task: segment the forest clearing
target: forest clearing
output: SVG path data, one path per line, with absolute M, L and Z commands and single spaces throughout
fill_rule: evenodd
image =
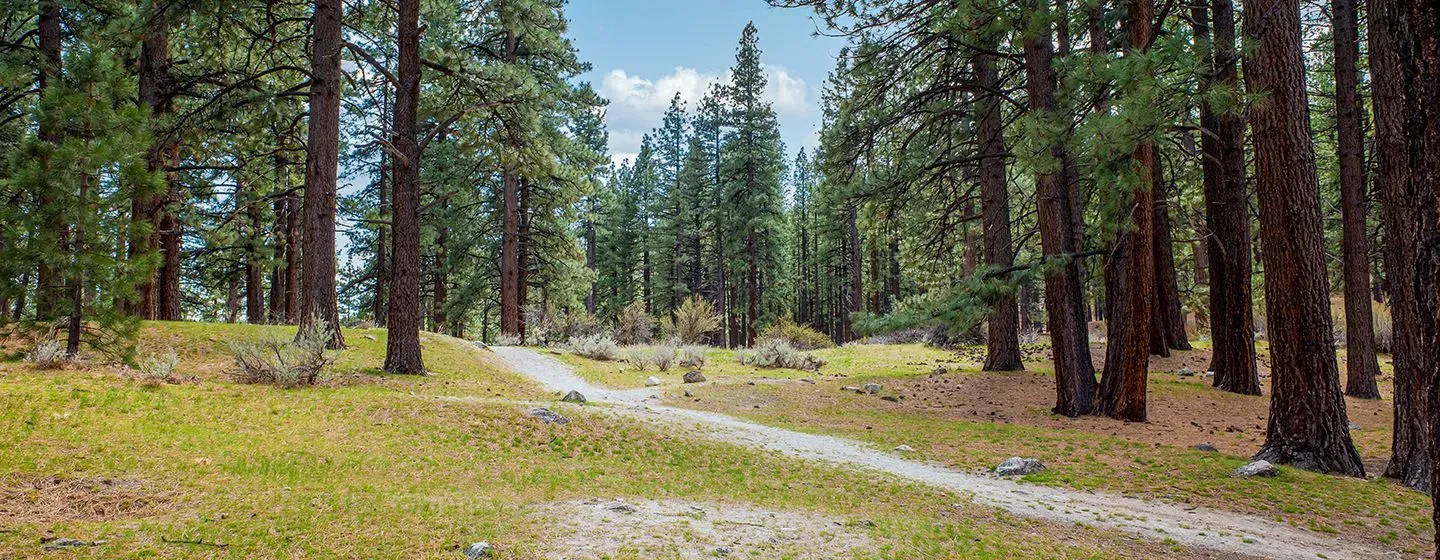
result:
M 0 558 L 908 559 L 1031 558 L 1436 558 L 1440 445 L 1440 4 L 1432 0 L 167 0 L 6 0 L 0 31 Z

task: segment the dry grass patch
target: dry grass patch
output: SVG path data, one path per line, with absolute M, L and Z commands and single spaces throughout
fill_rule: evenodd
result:
M 0 516 L 6 523 L 27 524 L 42 524 L 64 522 L 95 522 L 148 516 L 160 512 L 169 501 L 172 492 L 154 490 L 150 484 L 133 479 L 78 478 L 46 477 L 14 475 L 0 479 Z

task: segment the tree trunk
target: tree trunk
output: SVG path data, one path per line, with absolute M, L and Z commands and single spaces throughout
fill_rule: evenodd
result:
M 1353 397 L 1374 399 L 1380 397 L 1377 381 L 1379 370 L 1373 333 L 1373 321 L 1370 303 L 1370 275 L 1369 246 L 1366 229 L 1368 203 L 1366 199 L 1363 156 L 1364 136 L 1358 80 L 1357 60 L 1359 56 L 1357 18 L 1357 0 L 1332 0 L 1332 26 L 1335 50 L 1334 68 L 1335 75 L 1337 141 L 1342 217 L 1342 260 L 1346 330 L 1346 394 Z
M 520 215 L 517 254 L 517 282 L 518 300 L 520 313 L 518 318 L 519 324 L 518 333 L 522 340 L 526 340 L 527 330 L 527 319 L 525 315 L 525 307 L 529 301 L 528 296 L 530 255 L 532 248 L 530 200 L 531 187 L 528 179 L 522 177 L 519 182 L 518 209 Z
M 1131 422 L 1146 421 L 1149 347 L 1156 299 L 1155 247 L 1155 182 L 1156 156 L 1153 142 L 1142 141 L 1135 147 L 1132 158 L 1138 180 L 1132 191 L 1130 219 L 1132 228 L 1117 234 L 1116 245 L 1107 261 L 1105 273 L 1108 299 L 1110 303 L 1105 364 L 1100 386 L 1098 413 Z M 1149 46 L 1154 9 L 1152 0 L 1131 0 L 1128 12 L 1129 46 L 1128 56 L 1142 56 Z
M 1173 192 L 1173 184 L 1165 179 L 1159 153 L 1154 158 L 1152 184 L 1155 192 L 1154 219 L 1154 260 L 1157 303 L 1156 314 L 1160 320 L 1156 326 L 1163 334 L 1166 347 L 1176 350 L 1190 350 L 1185 318 L 1180 297 L 1173 246 L 1173 239 L 1169 209 Z
M 1061 258 L 1067 261 L 1058 271 L 1047 275 L 1045 282 L 1045 303 L 1056 372 L 1057 402 L 1053 412 L 1072 417 L 1090 413 L 1093 409 L 1096 385 L 1089 354 L 1087 326 L 1082 320 L 1080 264 L 1069 256 L 1076 252 L 1072 215 L 1075 209 L 1071 205 L 1072 199 L 1059 171 L 1036 172 L 1035 181 L 1042 249 L 1046 259 Z M 1049 4 L 1044 0 L 1030 0 L 1026 14 L 1042 23 L 1024 39 L 1026 85 L 1031 111 L 1047 118 L 1054 118 L 1056 77 L 1053 68 L 1054 55 L 1048 19 Z M 1048 147 L 1050 159 L 1059 166 L 1066 161 L 1063 145 L 1057 142 Z
M 1213 384 L 1217 388 L 1234 393 L 1260 395 L 1260 387 L 1254 343 L 1252 295 L 1251 227 L 1246 179 L 1243 126 L 1238 112 L 1204 103 L 1201 107 L 1201 125 L 1208 133 L 1202 135 L 1203 188 L 1205 201 L 1206 251 L 1210 266 L 1209 310 L 1212 347 Z M 1234 12 L 1231 0 L 1211 0 L 1211 20 L 1213 24 L 1213 49 L 1206 49 L 1201 58 L 1213 66 L 1213 80 L 1201 82 L 1202 94 L 1217 89 L 1238 96 Z M 1202 5 L 1195 9 L 1195 35 L 1204 48 L 1204 39 L 1210 35 Z
M 335 231 L 339 136 L 340 93 L 341 88 L 342 0 L 316 0 L 313 27 L 312 73 L 309 100 L 309 118 L 304 208 L 303 290 L 299 322 L 302 331 L 323 327 L 330 332 L 329 348 L 340 349 L 346 347 L 340 330 L 336 282 L 337 275 Z
M 1003 121 L 997 94 L 988 93 L 978 100 L 978 134 L 981 158 L 979 174 L 983 220 L 984 257 L 986 264 L 1002 269 L 1011 268 L 1014 264 L 1006 166 L 1008 154 L 1004 136 Z M 1024 369 L 1019 348 L 1019 314 L 1015 298 L 1009 291 L 1003 291 L 990 302 L 984 371 L 1015 371 Z M 990 54 L 977 54 L 973 63 L 978 87 L 984 92 L 994 92 L 998 86 L 998 73 L 995 63 L 995 56 Z
M 1373 1 L 1368 4 L 1369 56 L 1372 81 L 1377 162 L 1376 185 L 1381 197 L 1386 234 L 1385 267 L 1394 332 L 1394 418 L 1391 459 L 1384 474 L 1421 491 L 1434 489 L 1434 457 L 1440 456 L 1435 425 L 1440 356 L 1435 355 L 1440 343 L 1440 237 L 1440 203 L 1434 196 L 1440 181 L 1435 170 L 1440 169 L 1440 94 L 1435 42 L 1437 35 L 1434 7 L 1423 0 Z
M 448 258 L 449 228 L 445 226 L 438 226 L 436 237 L 436 251 L 432 277 L 432 289 L 433 309 L 432 314 L 433 332 L 448 333 L 452 332 L 448 314 Z M 445 205 L 448 206 L 448 198 Z
M 274 254 L 278 264 L 271 269 L 270 282 L 269 313 L 268 322 L 272 324 L 284 324 L 286 315 L 286 302 L 288 297 L 286 281 L 286 262 L 291 243 L 286 226 L 289 210 L 288 197 L 283 195 L 275 198 L 272 203 L 274 216 L 274 221 L 271 225 L 272 235 L 274 242 Z M 283 191 L 285 187 L 282 180 L 285 166 L 278 156 L 275 162 L 275 187 Z
M 416 128 L 420 87 L 419 20 L 420 0 L 398 0 L 397 9 L 398 37 L 398 60 L 396 92 L 392 123 L 393 145 L 397 153 L 393 165 L 392 270 L 391 291 L 387 315 L 388 334 L 384 370 L 395 374 L 423 374 L 425 370 L 422 359 L 419 332 L 421 328 L 420 277 L 421 273 L 419 172 L 421 157 Z
M 1245 0 L 1245 33 L 1256 40 L 1255 50 L 1247 52 L 1244 65 L 1248 93 L 1265 98 L 1249 106 L 1249 119 L 1254 141 L 1268 335 L 1272 354 L 1272 394 L 1267 439 L 1255 458 L 1311 470 L 1364 477 L 1364 466 L 1350 439 L 1336 361 L 1326 277 L 1318 182 L 1308 113 L 1298 0 Z
M 159 275 L 157 320 L 176 321 L 182 320 L 180 279 L 183 226 L 172 209 L 162 206 L 160 212 L 159 230 L 162 261 Z
M 600 210 L 593 194 L 588 201 L 588 210 L 584 225 L 585 255 L 585 267 L 592 274 L 596 274 L 597 268 L 597 235 L 594 219 Z M 597 298 L 596 289 L 596 282 L 592 281 L 585 298 L 585 307 L 588 314 L 592 315 L 596 313 Z M 696 261 L 696 270 L 699 271 L 699 256 L 697 250 Z M 695 283 L 698 287 L 698 278 Z
M 391 270 L 389 263 L 389 231 L 391 226 L 381 222 L 377 227 L 375 245 L 375 285 L 372 300 L 372 311 L 376 325 L 382 327 L 387 325 L 388 303 L 387 299 Z M 379 180 L 377 186 L 379 219 L 383 222 L 389 222 L 394 219 L 388 189 L 391 179 L 392 167 L 390 155 L 382 153 Z
M 302 252 L 303 240 L 301 222 L 303 215 L 301 199 L 293 195 L 286 195 L 286 219 L 285 223 L 287 244 L 285 258 L 285 324 L 298 325 L 301 312 L 300 302 L 302 294 L 301 286 L 302 268 Z
M 37 44 L 41 67 L 39 73 L 39 96 L 44 97 L 45 93 L 62 75 L 61 11 L 56 0 L 42 0 L 39 4 Z M 54 262 L 42 261 L 37 270 L 36 299 L 36 318 L 42 320 L 54 319 L 60 311 L 61 298 L 65 295 L 58 289 L 61 273 Z M 56 126 L 52 119 L 41 119 L 38 133 L 41 140 L 57 148 L 63 139 L 64 131 Z M 53 235 L 49 242 L 62 243 L 67 235 L 61 220 L 56 220 L 51 229 L 47 227 L 44 235 Z M 41 191 L 37 196 L 38 207 L 49 208 L 52 204 L 48 193 Z M 41 166 L 48 170 L 50 164 L 47 157 Z
M 847 211 L 847 231 L 849 242 L 849 254 L 850 292 L 846 307 L 842 312 L 840 318 L 842 329 L 842 340 L 837 340 L 842 344 L 854 339 L 849 313 L 860 311 L 863 307 L 862 261 L 858 223 L 858 210 L 852 203 Z

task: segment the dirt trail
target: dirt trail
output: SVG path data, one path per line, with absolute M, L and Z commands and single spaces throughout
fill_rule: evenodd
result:
M 612 390 L 594 386 L 573 373 L 565 364 L 551 357 L 524 348 L 493 348 L 513 370 L 554 391 L 578 390 L 593 402 L 623 405 L 613 411 L 672 427 L 682 424 L 705 438 L 775 451 L 791 456 L 868 469 L 972 496 L 976 503 L 999 508 L 1014 514 L 1061 523 L 1113 528 L 1157 540 L 1169 538 L 1185 546 L 1256 557 L 1293 559 L 1396 558 L 1397 553 L 1361 546 L 1253 516 L 1089 492 L 1022 484 L 1007 480 L 955 471 L 936 465 L 907 460 L 853 440 L 804 433 L 762 425 L 721 414 L 657 405 L 658 393 L 655 389 Z

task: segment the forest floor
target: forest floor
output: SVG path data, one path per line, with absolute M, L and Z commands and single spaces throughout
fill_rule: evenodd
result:
M 620 387 L 640 386 L 647 375 L 660 377 L 663 404 L 730 415 L 764 425 L 867 442 L 885 451 L 903 444 L 914 450 L 903 455 L 961 472 L 983 474 L 1011 455 L 1044 460 L 1049 468 L 1022 480 L 1042 487 L 1085 491 L 1264 518 L 1335 542 L 1337 547 L 1357 547 L 1393 557 L 1428 557 L 1432 548 L 1429 497 L 1377 476 L 1388 458 L 1391 420 L 1388 374 L 1381 382 L 1387 398 L 1377 401 L 1346 399 L 1356 443 L 1371 475 L 1365 480 L 1330 476 L 1286 468 L 1275 478 L 1240 479 L 1229 475 L 1263 443 L 1269 397 L 1235 395 L 1213 390 L 1203 375 L 1179 376 L 1182 368 L 1202 373 L 1210 357 L 1204 348 L 1151 360 L 1149 423 L 1126 423 L 1097 417 L 1063 418 L 1048 412 L 1055 396 L 1044 346 L 1027 346 L 1025 356 L 1031 371 L 997 374 L 978 372 L 984 349 L 967 347 L 952 352 L 918 345 L 854 346 L 814 352 L 830 361 L 818 374 L 781 370 L 758 370 L 740 365 L 729 351 L 711 351 L 704 384 L 678 387 L 681 371 L 640 371 L 619 362 L 600 362 L 571 355 L 558 356 L 588 380 Z M 873 396 L 844 389 L 878 382 L 885 389 Z M 1262 378 L 1268 393 L 1268 356 L 1261 345 Z M 1189 447 L 1208 442 L 1221 451 L 1212 454 Z M 1103 346 L 1096 346 L 1094 356 L 1103 356 Z
M 772 453 L 741 442 L 687 436 L 662 423 L 615 413 L 620 407 L 570 405 L 505 367 L 499 356 L 456 338 L 422 334 L 429 377 L 392 376 L 379 373 L 386 339 L 384 330 L 345 330 L 350 348 L 339 353 L 333 371 L 321 386 L 290 390 L 234 383 L 227 375 L 230 341 L 292 336 L 294 328 L 186 323 L 146 323 L 141 336 L 142 353 L 175 350 L 181 359 L 174 382 L 151 386 L 130 370 L 98 359 L 62 370 L 37 370 L 20 360 L 27 342 L 0 338 L 0 558 L 463 558 L 462 549 L 479 540 L 495 545 L 494 558 L 813 558 L 1062 558 L 1235 557 L 1160 539 L 1140 539 L 1120 530 L 1019 515 L 977 503 L 961 493 L 901 478 Z M 569 417 L 568 425 L 548 424 L 530 414 L 539 405 Z M 715 382 L 701 389 L 718 393 L 729 385 Z

